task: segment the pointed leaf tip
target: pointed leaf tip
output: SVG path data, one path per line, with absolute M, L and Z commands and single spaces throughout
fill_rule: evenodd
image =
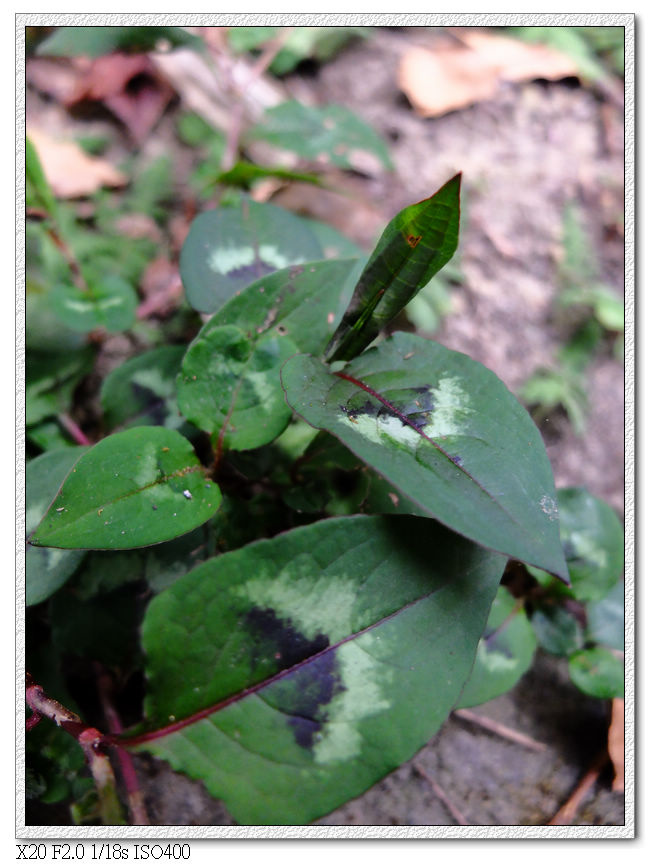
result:
M 349 360 L 357 356 L 451 258 L 457 248 L 460 218 L 460 188 L 461 176 L 459 172 L 430 197 L 407 207 L 396 215 L 387 226 L 366 265 L 355 288 L 353 296 L 340 324 L 325 351 L 325 359 L 329 362 L 337 360 Z
M 323 363 L 302 354 L 285 362 L 281 374 L 287 400 L 296 412 L 315 428 L 327 430 L 423 511 L 463 535 L 484 546 L 543 569 L 565 580 L 569 577 L 560 539 L 557 497 L 551 469 L 540 434 L 526 411 L 495 374 L 469 357 L 412 334 L 396 333 L 346 366 L 344 372 L 331 374 Z

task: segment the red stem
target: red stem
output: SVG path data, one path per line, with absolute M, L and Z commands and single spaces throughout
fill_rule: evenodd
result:
M 116 745 L 115 749 L 127 795 L 132 825 L 150 825 L 145 806 L 144 799 L 131 755 L 123 748 Z M 110 733 L 119 736 L 123 731 L 121 720 L 110 698 L 112 683 L 109 675 L 96 664 L 96 669 L 98 674 L 97 683 L 102 709 L 108 725 Z
M 86 446 L 90 446 L 92 443 L 83 432 L 76 422 L 66 414 L 62 413 L 58 417 L 60 423 L 78 445 Z
M 335 372 L 336 376 L 353 384 L 368 393 L 380 402 L 396 416 L 397 416 L 402 423 L 408 426 L 431 444 L 463 472 L 475 482 L 478 482 L 462 466 L 455 462 L 451 456 L 438 444 L 428 436 L 415 424 L 405 415 L 401 412 L 391 403 L 369 386 L 363 382 L 343 372 Z
M 346 643 L 376 628 L 379 624 L 390 620 L 407 608 L 430 596 L 431 592 L 410 602 L 400 609 L 388 614 L 379 622 L 374 622 L 359 631 L 349 635 L 294 664 L 257 683 L 234 694 L 191 715 L 160 728 L 139 734 L 118 739 L 112 736 L 105 738 L 111 744 L 119 744 L 128 747 L 159 739 L 183 729 L 273 684 L 298 670 L 329 652 L 337 649 Z
M 63 256 L 70 270 L 73 281 L 77 288 L 84 292 L 88 290 L 88 286 L 84 278 L 79 264 L 68 244 L 59 233 L 57 228 L 51 226 L 47 228 L 47 233 L 57 248 Z
M 42 719 L 42 715 L 35 711 L 33 711 L 32 715 L 26 719 L 26 731 L 28 732 L 34 728 Z

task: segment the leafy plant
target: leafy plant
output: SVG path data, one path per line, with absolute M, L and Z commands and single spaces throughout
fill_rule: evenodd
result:
M 617 340 L 622 338 L 624 327 L 624 309 L 622 300 L 611 287 L 599 281 L 595 251 L 585 232 L 575 205 L 569 204 L 565 209 L 563 225 L 563 254 L 557 272 L 558 288 L 556 307 L 565 328 L 568 320 L 570 335 L 557 354 L 555 365 L 538 369 L 522 386 L 520 394 L 525 403 L 533 408 L 533 416 L 538 422 L 560 407 L 565 411 L 577 435 L 584 434 L 589 405 L 587 391 L 586 372 L 591 361 L 606 340 L 607 334 L 618 334 Z
M 270 27 L 230 27 L 227 32 L 229 44 L 235 52 L 240 53 L 251 51 L 256 52 L 276 40 L 281 42 L 281 47 L 272 61 L 270 67 L 271 72 L 279 76 L 288 74 L 304 60 L 324 61 L 332 57 L 351 40 L 365 37 L 370 33 L 370 28 L 358 27 L 294 27 L 290 28 Z
M 310 107 L 292 99 L 268 110 L 263 121 L 249 129 L 247 136 L 250 140 L 261 139 L 282 150 L 287 150 L 297 153 L 304 158 L 315 162 L 324 161 L 345 169 L 355 167 L 355 156 L 360 153 L 372 154 L 385 169 L 392 169 L 392 164 L 387 146 L 377 134 L 351 111 L 343 106 L 335 105 L 320 107 Z
M 548 573 L 574 582 L 573 598 L 590 602 L 589 630 L 559 644 L 578 687 L 603 695 L 620 692 L 603 641 L 599 607 L 621 572 L 616 519 L 603 505 L 578 492 L 560 491 L 559 505 L 541 439 L 530 418 L 496 376 L 472 359 L 417 336 L 397 332 L 382 341 L 381 331 L 452 256 L 459 232 L 459 175 L 428 199 L 406 208 L 389 223 L 369 259 L 321 259 L 320 230 L 312 235 L 314 261 L 284 262 L 297 231 L 311 231 L 309 222 L 267 225 L 268 209 L 246 201 L 197 217 L 182 252 L 181 269 L 190 302 L 215 311 L 186 350 L 170 346 L 149 351 L 115 371 L 105 382 L 101 397 L 111 433 L 92 447 L 50 451 L 30 464 L 27 599 L 33 605 L 49 600 L 53 641 L 59 651 L 95 655 L 103 664 L 132 669 L 140 654 L 128 634 L 140 616 L 148 689 L 142 721 L 123 735 L 93 733 L 96 751 L 110 743 L 129 750 L 145 749 L 206 784 L 241 823 L 305 823 L 358 794 L 409 757 L 432 736 L 454 706 L 473 706 L 509 689 L 529 667 L 538 641 L 550 647 L 550 624 L 566 620 L 567 590 L 545 587 L 546 601 L 517 601 L 499 584 L 508 557 L 525 563 L 543 586 Z M 45 712 L 43 692 L 31 684 L 27 699 L 36 719 Z M 154 597 L 142 612 L 129 587 L 145 584 Z M 49 789 L 46 768 L 35 768 L 33 789 Z M 103 606 L 88 632 L 88 604 Z M 80 726 L 64 715 L 62 725 L 79 738 Z M 90 817 L 113 805 L 101 796 Z M 227 216 L 230 236 L 212 223 Z
M 624 674 L 622 656 L 624 645 L 624 597 L 621 576 L 624 560 L 624 541 L 622 525 L 613 510 L 604 502 L 580 487 L 559 490 L 560 532 L 572 585 L 559 588 L 556 580 L 534 568 L 527 568 L 545 590 L 541 593 L 533 590 L 530 603 L 531 621 L 541 647 L 550 653 L 567 658 L 570 677 L 579 689 L 594 697 L 609 698 L 624 696 Z
M 91 57 L 98 57 L 114 51 L 141 52 L 153 50 L 159 48 L 190 47 L 200 51 L 203 45 L 202 41 L 181 27 L 149 26 L 61 26 L 38 45 L 37 53 L 46 56 L 61 56 L 65 57 L 85 55 Z
M 507 33 L 525 41 L 545 43 L 565 53 L 573 59 L 581 76 L 589 82 L 603 80 L 611 70 L 622 77 L 624 73 L 624 45 L 625 31 L 623 27 L 572 26 L 568 27 L 533 26 L 508 28 Z

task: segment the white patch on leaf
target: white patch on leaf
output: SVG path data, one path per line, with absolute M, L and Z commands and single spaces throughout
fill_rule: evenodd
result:
M 358 581 L 353 578 L 327 575 L 320 579 L 314 580 L 314 573 L 320 573 L 320 568 L 310 555 L 302 554 L 292 561 L 290 570 L 251 579 L 234 590 L 237 595 L 244 597 L 257 607 L 271 608 L 279 619 L 288 619 L 308 640 L 312 640 L 320 633 L 325 633 L 332 639 L 332 634 L 347 635 L 351 630 L 350 612 L 353 608 L 357 597 Z M 300 570 L 305 574 L 300 576 Z
M 304 262 L 305 258 L 293 256 L 288 257 L 276 247 L 269 244 L 262 244 L 259 248 L 259 254 L 262 261 L 279 269 Z
M 463 434 L 466 419 L 473 411 L 470 406 L 470 397 L 462 387 L 460 379 L 452 377 L 441 378 L 437 387 L 431 389 L 434 407 L 429 416 L 429 422 L 422 427 L 422 434 L 436 442 L 443 437 Z M 366 438 L 377 444 L 384 445 L 390 440 L 414 449 L 423 443 L 423 436 L 413 427 L 403 422 L 400 418 L 386 410 L 382 410 L 376 418 L 363 413 L 343 413 L 341 420 L 348 428 L 355 429 Z
M 320 732 L 320 739 L 315 745 L 313 751 L 316 764 L 340 763 L 361 754 L 363 738 L 358 728 L 359 722 L 390 707 L 391 703 L 384 696 L 384 686 L 390 687 L 390 676 L 386 667 L 384 667 L 357 643 L 349 642 L 339 648 L 336 655 L 339 673 L 344 690 L 337 694 L 327 706 L 327 719 Z M 367 643 L 370 635 L 358 639 Z
M 551 521 L 556 521 L 559 517 L 559 513 L 557 501 L 549 495 L 543 495 L 539 503 L 540 507 L 544 513 L 548 516 Z
M 208 268 L 222 275 L 226 275 L 239 268 L 252 265 L 255 260 L 255 250 L 250 246 L 244 247 L 218 247 L 211 252 L 207 259 Z M 289 257 L 276 247 L 270 244 L 261 244 L 258 251 L 259 259 L 266 264 L 278 269 L 302 262 L 303 258 Z
M 473 411 L 470 407 L 470 397 L 463 388 L 461 380 L 456 377 L 448 377 L 439 379 L 437 387 L 431 389 L 434 408 L 430 416 L 430 420 L 422 430 L 430 438 L 435 440 L 443 436 L 459 435 L 463 433 L 465 419 Z
M 215 272 L 225 275 L 242 267 L 251 265 L 254 261 L 254 252 L 253 247 L 218 247 L 211 252 L 207 260 L 208 267 Z
M 145 487 L 153 483 L 158 479 L 160 474 L 157 459 L 157 447 L 153 444 L 148 444 L 141 452 L 138 462 L 137 471 L 133 476 L 133 480 L 139 488 Z
M 475 664 L 477 669 L 483 668 L 495 673 L 507 671 L 517 667 L 518 663 L 517 657 L 509 657 L 504 653 L 500 651 L 488 651 L 485 640 L 480 639 L 477 649 L 477 656 Z

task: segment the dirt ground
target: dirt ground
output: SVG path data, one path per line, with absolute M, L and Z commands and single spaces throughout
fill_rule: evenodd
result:
M 453 308 L 434 337 L 447 347 L 467 353 L 493 370 L 515 393 L 536 369 L 550 363 L 563 338 L 562 325 L 552 313 L 564 204 L 577 199 L 598 255 L 600 276 L 623 293 L 623 239 L 618 227 L 623 209 L 623 107 L 573 79 L 556 82 L 503 83 L 495 97 L 427 121 L 419 118 L 397 86 L 397 65 L 406 43 L 420 38 L 418 31 L 378 30 L 372 40 L 356 42 L 323 66 L 292 75 L 285 84 L 300 99 L 305 93 L 314 103 L 338 103 L 350 107 L 389 141 L 396 171 L 350 181 L 363 194 L 363 204 L 353 209 L 342 197 L 292 200 L 292 192 L 278 195 L 275 201 L 332 221 L 358 242 L 371 245 L 378 229 L 402 207 L 429 195 L 456 171 L 463 171 L 465 219 L 460 262 L 466 281 L 453 291 Z M 464 820 L 473 825 L 546 825 L 571 793 L 606 741 L 608 703 L 584 697 L 569 681 L 565 662 L 542 654 L 513 691 L 475 710 L 546 745 L 543 751 L 526 748 L 453 715 L 422 752 L 366 793 L 318 822 L 324 825 L 455 825 Z M 590 412 L 584 437 L 578 437 L 565 417 L 554 417 L 541 427 L 559 487 L 581 485 L 623 514 L 624 401 L 622 364 L 604 350 L 588 371 Z M 220 825 L 232 823 L 222 806 L 207 795 L 201 785 L 175 775 L 150 757 L 137 759 L 151 822 L 157 825 Z M 624 825 L 624 796 L 610 791 L 605 773 L 580 805 L 573 825 Z M 451 806 L 435 793 L 438 784 Z

